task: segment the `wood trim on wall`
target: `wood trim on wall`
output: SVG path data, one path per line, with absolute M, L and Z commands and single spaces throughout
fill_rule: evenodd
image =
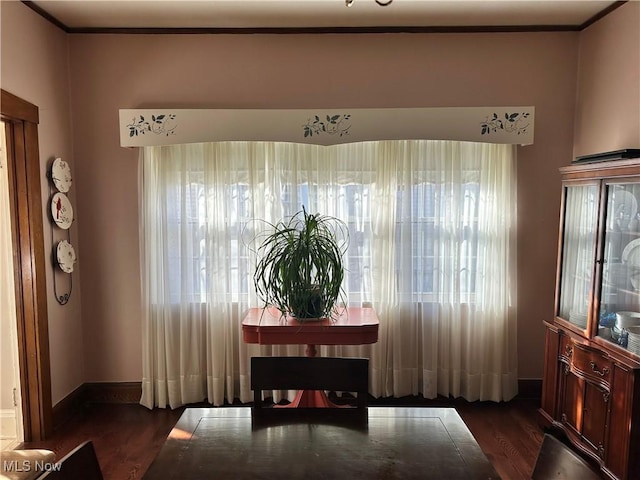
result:
M 520 33 L 543 32 L 567 32 L 580 31 L 581 27 L 577 25 L 508 25 L 504 26 L 368 26 L 334 27 L 136 27 L 67 27 L 63 29 L 68 34 L 109 34 L 132 35 L 243 35 L 306 35 L 347 34 L 351 35 L 372 34 L 424 34 L 457 33 Z
M 18 341 L 25 441 L 42 441 L 53 431 L 48 326 L 46 279 L 38 135 L 38 107 L 2 89 L 0 101 L 2 119 L 6 124 L 11 219 L 16 300 Z
M 70 419 L 87 404 L 96 403 L 129 404 L 139 404 L 141 398 L 142 392 L 141 382 L 105 382 L 103 383 L 85 383 L 81 385 L 75 390 L 64 398 L 53 407 L 53 420 L 54 430 L 56 430 Z
M 2 115 L 4 119 L 23 121 L 38 124 L 39 122 L 39 111 L 37 106 L 25 101 L 14 95 L 2 89 L 1 94 L 0 102 L 2 110 Z
M 71 34 L 193 34 L 226 35 L 234 34 L 243 35 L 266 34 L 286 35 L 315 34 L 378 34 L 401 33 L 408 34 L 443 33 L 491 33 L 556 32 L 581 31 L 629 1 L 627 0 L 616 1 L 580 25 L 572 24 L 550 25 L 540 25 L 454 26 L 368 26 L 346 27 L 210 27 L 160 28 L 130 27 L 126 28 L 88 27 L 70 27 L 65 24 L 32 1 L 22 0 L 22 3 L 65 32 Z
M 141 382 L 104 382 L 100 383 L 85 383 L 81 385 L 60 401 L 53 408 L 53 421 L 54 431 L 58 429 L 68 421 L 88 404 L 99 403 L 124 404 L 139 404 L 142 393 L 142 389 Z
M 87 383 L 83 384 L 53 407 L 54 424 L 56 429 L 70 419 L 87 404 L 96 403 L 127 404 L 139 404 L 142 393 L 141 382 L 101 382 L 99 383 Z M 542 392 L 542 379 L 519 379 L 519 391 L 517 398 L 522 399 L 539 400 Z
M 139 404 L 142 394 L 142 389 L 141 382 L 102 382 L 100 383 L 85 383 L 84 385 L 86 392 L 86 401 L 90 403 L 107 403 L 130 404 L 132 403 Z
M 601 11 L 580 25 L 579 29 L 583 30 L 596 22 L 615 10 L 628 2 L 628 0 L 622 0 L 620 1 L 616 1 L 612 4 Z
M 52 409 L 53 427 L 54 431 L 58 430 L 63 425 L 68 421 L 72 419 L 77 412 L 81 411 L 87 402 L 86 399 L 86 389 L 85 384 L 82 384 L 72 392 L 56 404 Z
M 542 393 L 542 379 L 518 379 L 518 391 L 517 398 L 521 399 L 525 399 L 540 400 Z

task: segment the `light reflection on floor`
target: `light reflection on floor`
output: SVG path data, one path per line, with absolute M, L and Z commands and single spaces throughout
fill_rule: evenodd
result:
M 181 440 L 190 440 L 192 437 L 192 433 L 188 432 L 185 431 L 178 428 L 173 428 L 168 437 L 168 438 L 172 439 Z

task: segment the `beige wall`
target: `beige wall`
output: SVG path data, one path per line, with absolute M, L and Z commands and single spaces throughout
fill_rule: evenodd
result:
M 577 101 L 574 144 L 574 157 L 628 148 L 640 148 L 640 2 L 635 1 L 627 3 L 580 33 Z
M 542 321 L 552 316 L 560 189 L 558 167 L 571 161 L 578 33 L 532 33 L 521 34 L 351 35 L 181 35 L 74 35 L 70 37 L 71 83 L 80 235 L 83 251 L 83 318 L 86 325 L 85 338 L 87 381 L 139 381 L 141 376 L 141 353 L 137 194 L 137 151 L 118 147 L 118 109 L 143 107 L 222 108 L 289 108 L 536 105 L 536 144 L 520 148 L 518 165 L 519 211 L 519 340 L 520 378 L 540 378 L 542 373 L 543 330 Z
M 1 1 L 0 6 L 1 36 L 1 68 L 0 87 L 34 104 L 39 107 L 40 123 L 38 128 L 41 169 L 41 178 L 43 205 L 44 239 L 47 263 L 46 268 L 52 386 L 52 398 L 54 405 L 84 381 L 84 357 L 82 332 L 80 276 L 78 272 L 73 274 L 73 292 L 68 304 L 60 307 L 55 298 L 53 288 L 54 269 L 50 254 L 52 250 L 52 232 L 55 237 L 53 243 L 61 239 L 59 229 L 52 230 L 49 211 L 49 200 L 52 194 L 47 176 L 47 170 L 55 156 L 61 156 L 74 167 L 76 162 L 73 156 L 70 105 L 68 55 L 68 36 L 19 2 Z M 82 222 L 78 218 L 71 230 L 71 242 L 75 247 L 81 262 L 82 255 L 77 240 L 77 225 Z M 77 191 L 74 184 L 69 194 L 72 204 L 77 205 Z

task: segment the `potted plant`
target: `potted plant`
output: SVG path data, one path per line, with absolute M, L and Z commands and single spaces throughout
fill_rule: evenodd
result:
M 332 312 L 343 292 L 342 283 L 344 276 L 343 256 L 348 244 L 348 230 L 345 223 L 336 218 L 319 214 L 308 214 L 304 208 L 293 216 L 274 225 L 269 223 L 267 232 L 259 237 L 257 253 L 259 259 L 254 276 L 254 282 L 257 294 L 265 303 L 276 307 L 284 314 L 291 315 L 301 321 L 331 317 Z

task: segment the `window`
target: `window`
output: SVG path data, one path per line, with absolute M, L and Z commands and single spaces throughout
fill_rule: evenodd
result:
M 475 276 L 471 273 L 476 271 L 478 240 L 478 208 L 477 201 L 480 185 L 476 182 L 466 182 L 456 186 L 423 182 L 411 185 L 406 192 L 399 190 L 397 203 L 398 209 L 396 226 L 397 266 L 408 265 L 412 272 L 410 288 L 400 289 L 410 294 L 410 302 L 435 301 L 438 293 L 458 291 L 469 301 L 475 292 Z M 411 255 L 403 262 L 403 256 L 408 254 L 404 251 L 410 246 Z M 454 221 L 448 221 L 449 217 L 458 219 Z M 399 270 L 396 275 L 401 278 Z
M 340 218 L 347 224 L 350 238 L 345 264 L 346 270 L 344 287 L 352 304 L 372 303 L 372 242 L 375 235 L 372 218 L 380 218 L 379 185 L 374 162 L 359 161 L 360 168 L 339 168 L 329 173 L 330 183 L 309 180 L 321 177 L 312 170 L 318 163 L 296 159 L 294 168 L 280 167 L 276 169 L 267 166 L 251 171 L 256 162 L 232 162 L 226 172 L 211 171 L 213 159 L 201 158 L 207 154 L 201 152 L 201 156 L 179 163 L 166 177 L 166 190 L 154 215 L 166 216 L 167 265 L 166 280 L 172 301 L 209 302 L 212 296 L 235 302 L 247 302 L 253 288 L 250 241 L 256 218 L 276 222 L 303 208 Z M 411 171 L 397 173 L 401 181 L 394 181 L 394 215 L 382 214 L 383 222 L 392 223 L 395 239 L 395 267 L 396 285 L 404 301 L 433 302 L 453 292 L 464 301 L 472 301 L 476 290 L 480 183 L 478 169 L 467 169 L 462 176 L 466 181 L 452 182 L 433 174 L 431 163 Z M 270 182 L 266 177 L 268 170 L 276 171 L 277 182 Z M 225 257 L 224 268 L 215 259 Z

